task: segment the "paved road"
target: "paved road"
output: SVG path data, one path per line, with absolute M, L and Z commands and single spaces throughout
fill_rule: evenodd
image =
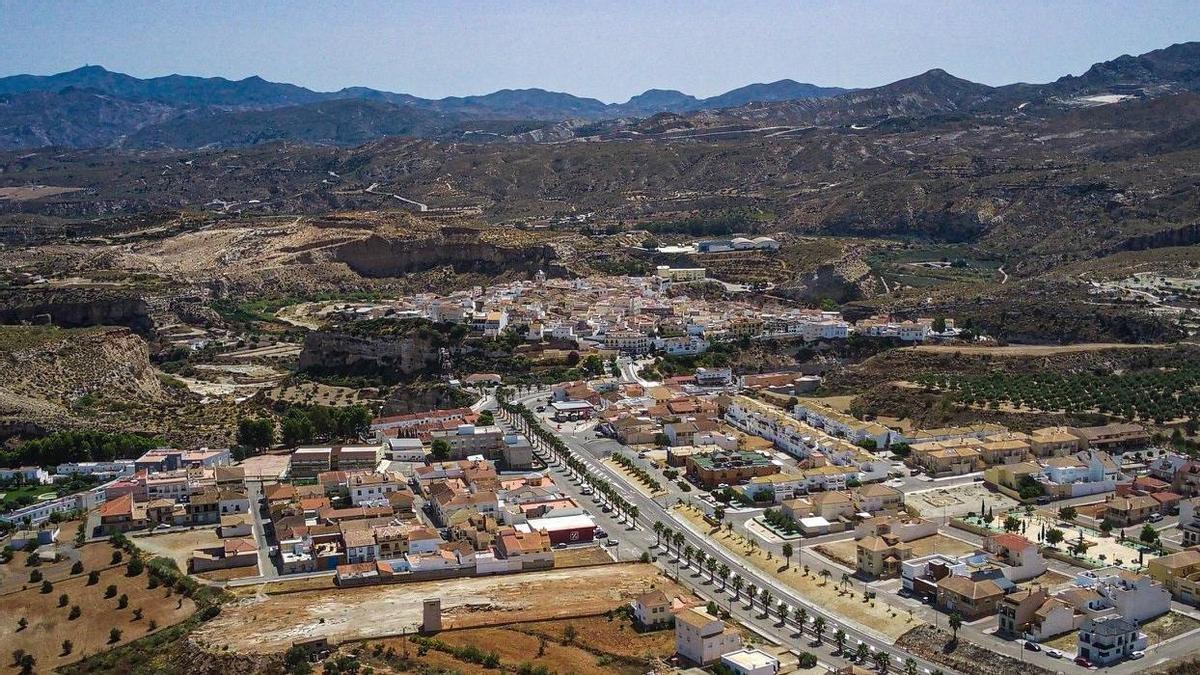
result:
M 770 588 L 775 599 L 785 601 L 790 607 L 805 606 L 811 618 L 824 617 L 827 623 L 827 635 L 831 635 L 840 626 L 844 628 L 852 645 L 863 642 L 873 651 L 881 650 L 890 654 L 901 664 L 909 655 L 893 646 L 886 637 L 866 627 L 847 624 L 844 619 L 829 612 L 798 596 L 792 589 L 753 566 L 749 566 L 722 547 L 713 543 L 705 534 L 693 531 L 686 521 L 678 518 L 661 504 L 626 484 L 622 477 L 602 463 L 595 460 L 578 439 L 568 434 L 560 437 L 590 470 L 593 475 L 605 477 L 625 500 L 638 507 L 641 530 L 621 532 L 621 536 L 627 541 L 637 541 L 648 552 L 653 552 L 655 542 L 650 524 L 656 521 L 672 524 L 694 548 L 726 565 L 744 579 L 758 588 Z M 771 634 L 775 631 L 774 620 L 752 616 L 742 620 L 756 629 Z M 940 669 L 947 673 L 953 670 L 917 658 L 919 668 L 929 672 Z M 518 397 L 515 402 L 520 403 L 546 394 L 540 393 Z M 782 644 L 795 646 L 793 641 L 783 639 Z M 536 447 L 536 438 L 530 438 Z
M 263 496 L 262 484 L 258 482 L 247 481 L 247 494 L 251 504 L 250 511 L 253 517 L 252 534 L 258 547 L 258 555 L 259 581 L 268 581 L 280 577 L 279 571 L 270 555 L 270 547 L 266 534 L 265 525 L 266 521 L 263 516 L 263 512 L 267 508 Z

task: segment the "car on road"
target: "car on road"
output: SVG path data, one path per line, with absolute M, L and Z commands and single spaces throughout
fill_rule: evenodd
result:
M 595 534 L 593 535 L 597 538 L 606 538 L 609 536 L 608 533 L 603 530 L 596 530 Z
M 560 550 L 569 548 L 567 547 L 569 546 L 565 543 L 561 543 L 561 542 L 554 546 L 555 549 L 560 549 Z
M 1130 653 L 1129 658 L 1133 660 L 1137 660 L 1142 658 L 1146 655 L 1144 651 L 1134 651 Z
M 536 408 L 536 412 L 544 412 L 546 408 L 545 406 L 539 406 Z
M 619 543 L 617 540 L 613 539 L 608 539 L 605 543 L 606 546 L 613 547 L 618 545 Z
M 1024 643 L 1024 649 L 1030 651 L 1037 652 L 1041 651 L 1041 646 L 1037 643 L 1032 641 L 1026 640 Z
M 1085 657 L 1081 656 L 1077 656 L 1074 660 L 1076 664 L 1086 668 L 1091 668 L 1095 666 L 1090 660 Z
M 647 456 L 645 452 L 639 452 L 636 456 L 640 459 L 645 459 Z
M 1059 650 L 1051 648 L 1045 649 L 1045 654 L 1051 658 L 1059 659 L 1063 657 L 1063 652 Z
M 1162 513 L 1152 513 L 1148 518 L 1148 522 L 1157 522 L 1162 521 L 1164 517 Z

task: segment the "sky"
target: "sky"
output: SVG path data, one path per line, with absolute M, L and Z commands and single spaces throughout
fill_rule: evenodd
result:
M 1051 81 L 1064 74 L 1079 74 L 1096 62 L 1200 38 L 1200 0 L 1072 1 L 1066 0 L 805 2 L 709 2 L 702 0 L 643 2 L 522 1 L 494 2 L 312 1 L 176 1 L 0 0 L 0 74 L 51 74 L 90 64 L 145 78 L 175 73 L 239 79 L 251 75 L 325 91 L 362 85 L 433 98 L 487 93 L 498 89 L 537 87 L 619 103 L 649 88 L 677 89 L 704 98 L 747 84 L 787 78 L 826 86 L 867 87 L 880 85 L 936 68 L 988 85 Z

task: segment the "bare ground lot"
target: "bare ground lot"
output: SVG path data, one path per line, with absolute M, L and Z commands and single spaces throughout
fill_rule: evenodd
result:
M 610 564 L 614 562 L 612 558 L 605 549 L 597 546 L 590 546 L 586 547 L 554 551 L 555 568 L 560 569 L 589 566 L 601 564 Z
M 296 641 L 323 637 L 333 642 L 384 637 L 414 631 L 421 622 L 422 600 L 431 597 L 441 597 L 445 629 L 505 624 L 517 621 L 550 620 L 604 612 L 653 587 L 662 587 L 670 593 L 684 593 L 649 564 L 621 564 L 492 577 L 465 578 L 328 591 L 302 592 L 274 596 L 245 598 L 227 606 L 217 618 L 201 627 L 196 634 L 196 640 L 220 649 L 227 644 L 231 650 L 282 651 Z
M 579 619 L 521 624 L 503 627 L 444 631 L 436 636 L 437 640 L 456 647 L 474 645 L 498 653 L 504 670 L 515 670 L 522 663 L 544 666 L 553 672 L 592 675 L 611 673 L 634 675 L 650 671 L 656 662 L 674 654 L 674 633 L 672 629 L 638 634 L 626 619 L 618 618 L 611 621 L 604 617 L 588 617 Z M 380 642 L 385 652 L 389 649 L 402 656 L 406 650 L 410 659 L 425 666 L 444 669 L 466 675 L 482 675 L 497 671 L 456 659 L 452 655 L 432 650 L 423 656 L 418 656 L 414 644 L 405 645 L 404 638 L 390 638 Z M 364 652 L 365 662 L 372 663 L 373 643 Z M 567 625 L 577 632 L 574 640 L 566 640 Z M 381 659 L 377 665 L 393 666 L 385 659 Z M 405 670 L 420 672 L 420 667 L 410 667 Z
M 913 547 L 913 556 L 917 557 L 937 553 L 958 556 L 974 551 L 977 547 L 969 542 L 939 533 L 930 536 L 914 540 L 908 543 Z M 843 565 L 853 568 L 856 566 L 856 542 L 853 538 L 816 546 L 816 550 L 820 553 Z
M 254 480 L 270 480 L 277 479 L 285 473 L 289 465 L 290 455 L 275 455 L 265 454 L 248 458 L 239 464 L 245 471 L 246 478 Z
M 86 574 L 53 584 L 52 592 L 42 593 L 37 584 L 26 590 L 0 596 L 0 652 L 9 663 L 8 656 L 16 649 L 23 649 L 35 657 L 39 672 L 48 672 L 57 666 L 75 661 L 86 656 L 141 637 L 150 631 L 150 621 L 156 622 L 159 629 L 175 624 L 191 615 L 196 610 L 192 601 L 178 594 L 167 595 L 165 586 L 149 590 L 147 574 L 132 578 L 125 576 L 125 565 L 101 571 L 99 583 L 88 586 Z M 101 556 L 107 563 L 113 549 L 106 545 L 98 543 L 85 546 L 85 561 Z M 111 584 L 117 585 L 117 597 L 104 599 L 105 589 Z M 110 629 L 115 627 L 122 631 L 120 640 L 110 644 Z M 80 605 L 81 616 L 74 620 L 68 619 L 72 605 Z M 118 599 L 121 594 L 128 595 L 128 608 L 118 610 Z M 74 642 L 71 654 L 64 654 L 62 647 L 66 638 Z M 23 630 L 18 630 L 17 620 L 24 616 L 30 624 Z M 145 613 L 140 621 L 134 620 L 133 611 L 139 607 Z M 59 608 L 59 596 L 68 595 L 67 605 Z
M 971 512 L 980 512 L 981 504 L 997 513 L 1006 512 L 1018 506 L 1017 502 L 1001 494 L 989 492 L 982 484 L 965 484 L 952 487 L 942 488 L 935 487 L 930 489 L 906 494 L 904 499 L 905 505 L 914 507 L 922 517 L 939 517 L 944 515 L 951 517 L 964 516 Z
M 170 558 L 175 561 L 179 569 L 184 571 L 188 570 L 188 560 L 195 549 L 205 547 L 212 547 L 220 544 L 221 540 L 217 536 L 215 527 L 208 527 L 193 530 L 135 537 L 133 542 L 151 557 L 161 556 Z

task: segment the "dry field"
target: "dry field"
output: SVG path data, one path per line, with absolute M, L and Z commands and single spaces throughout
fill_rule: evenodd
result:
M 613 559 L 604 548 L 596 546 L 585 547 L 554 551 L 555 569 L 561 569 L 614 563 Z
M 181 571 L 189 570 L 188 561 L 193 551 L 198 548 L 216 546 L 222 541 L 217 536 L 215 527 L 206 527 L 193 530 L 152 535 L 133 537 L 134 543 L 150 557 L 164 556 L 173 559 Z
M 680 507 L 676 512 L 687 518 L 700 531 L 709 532 L 711 541 L 722 546 L 780 580 L 810 602 L 842 616 L 847 620 L 894 639 L 922 623 L 918 620 L 910 619 L 906 609 L 902 611 L 893 608 L 881 599 L 871 603 L 864 603 L 861 592 L 849 591 L 839 591 L 835 576 L 833 581 L 821 579 L 814 570 L 806 576 L 800 563 L 794 560 L 791 567 L 785 568 L 782 558 L 770 557 L 760 548 L 751 548 L 746 540 L 738 534 L 725 531 L 715 533 L 695 510 Z
M 649 564 L 623 564 L 490 577 L 464 578 L 325 591 L 299 592 L 282 595 L 246 597 L 226 607 L 219 616 L 198 629 L 196 639 L 219 649 L 275 651 L 286 649 L 293 641 L 327 637 L 332 642 L 386 637 L 414 631 L 421 622 L 422 600 L 440 596 L 443 608 L 443 625 L 446 629 L 500 625 L 520 621 L 560 619 L 604 612 L 655 586 L 667 588 L 669 593 L 684 593 Z
M 53 584 L 52 592 L 44 593 L 35 584 L 26 590 L 0 595 L 0 653 L 6 658 L 16 649 L 22 649 L 36 657 L 38 672 L 47 672 L 58 666 L 136 639 L 150 632 L 151 621 L 156 622 L 159 629 L 172 625 L 190 616 L 196 610 L 192 601 L 177 594 L 167 595 L 165 586 L 150 590 L 146 573 L 134 578 L 126 577 L 124 564 L 102 571 L 98 584 L 88 586 L 86 574 Z M 110 559 L 112 548 L 102 544 L 91 544 L 85 547 L 85 560 L 94 559 L 102 553 L 105 563 Z M 106 587 L 111 584 L 117 585 L 117 597 L 104 599 Z M 120 640 L 110 644 L 110 630 L 115 627 L 122 631 Z M 128 608 L 118 610 L 118 599 L 122 593 L 128 595 Z M 75 604 L 82 610 L 79 618 L 71 620 L 68 615 Z M 63 640 L 73 641 L 73 650 L 69 655 L 63 653 Z M 23 630 L 18 630 L 18 619 L 25 617 L 30 624 Z M 140 621 L 134 619 L 133 611 L 139 608 L 144 612 Z M 68 596 L 66 606 L 59 607 L 60 597 L 63 593 Z
M 275 455 L 265 454 L 247 458 L 238 465 L 244 468 L 247 480 L 278 480 L 286 471 L 289 465 L 290 455 Z
M 666 490 L 653 491 L 645 484 L 640 481 L 626 468 L 610 459 L 606 459 L 602 462 L 613 471 L 620 474 L 623 478 L 625 483 L 647 496 L 652 498 L 667 494 Z
M 6 187 L 0 188 L 0 201 L 5 200 L 16 202 L 30 201 L 82 190 L 84 188 L 38 185 L 34 186 L 14 187 Z
M 588 617 L 561 621 L 518 624 L 502 627 L 444 631 L 436 635 L 436 639 L 454 647 L 473 645 L 498 653 L 504 670 L 512 670 L 524 663 L 543 666 L 554 672 L 584 675 L 600 675 L 611 673 L 634 675 L 647 672 L 656 661 L 670 657 L 675 651 L 674 632 L 670 630 L 641 633 L 634 631 L 628 621 L 617 619 L 610 621 L 603 617 Z M 418 657 L 416 647 L 402 638 L 390 638 L 380 641 L 384 650 L 390 648 L 400 655 L 407 653 L 412 661 L 429 667 L 446 669 L 466 675 L 483 675 L 497 670 L 459 660 L 449 654 L 432 650 Z M 376 662 L 369 656 L 375 651 L 373 642 L 363 652 L 366 662 Z M 566 640 L 565 633 L 570 625 L 577 634 L 574 640 Z M 378 665 L 388 665 L 384 659 Z
M 360 391 L 351 388 L 327 385 L 313 382 L 305 382 L 300 384 L 295 384 L 274 387 L 265 391 L 264 396 L 270 400 L 297 404 L 331 406 L 348 406 L 367 400 L 360 397 Z
M 922 517 L 930 518 L 944 516 L 953 517 L 964 516 L 971 512 L 979 512 L 982 503 L 997 514 L 1008 511 L 1018 506 L 1017 502 L 1001 494 L 989 492 L 982 484 L 966 484 L 947 488 L 936 488 L 905 494 L 904 505 L 914 507 Z
M 77 559 L 83 561 L 85 571 L 98 570 L 111 566 L 112 549 L 106 546 L 88 545 L 78 549 L 70 548 L 64 545 L 59 546 L 64 555 L 63 559 L 53 563 L 43 563 L 35 567 L 25 565 L 28 553 L 17 552 L 9 564 L 0 566 L 0 595 L 20 590 L 24 587 L 32 588 L 41 585 L 29 582 L 29 573 L 35 569 L 40 571 L 44 578 L 56 583 L 71 576 L 70 570 Z M 74 534 L 75 528 L 73 524 L 69 532 L 64 529 L 59 540 L 69 540 Z

